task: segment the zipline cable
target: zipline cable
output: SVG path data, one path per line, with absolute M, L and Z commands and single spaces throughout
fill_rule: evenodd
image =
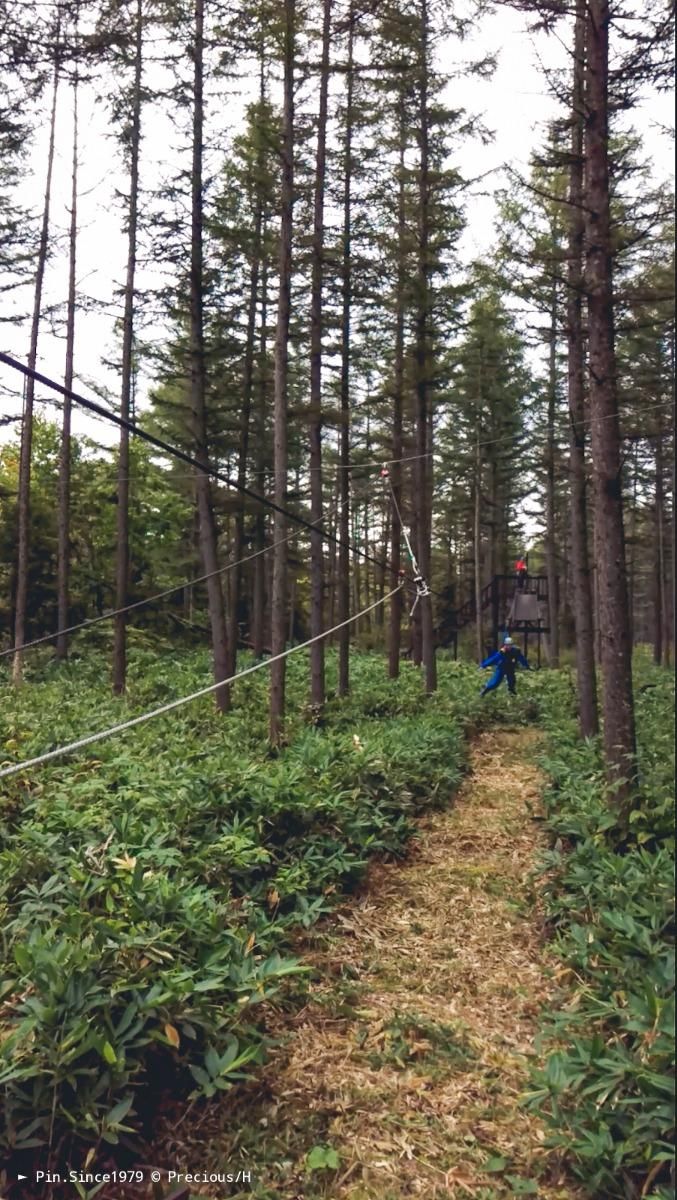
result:
M 317 528 L 308 520 L 278 504 L 274 501 L 255 492 L 212 467 L 199 461 L 188 453 L 143 430 L 134 422 L 122 417 L 94 401 L 87 398 L 20 362 L 4 352 L 0 351 L 0 361 L 46 387 L 50 388 L 84 408 L 126 430 L 152 446 L 163 454 L 184 462 L 199 471 L 278 513 L 290 520 L 340 547 L 346 548 L 356 555 L 393 574 L 398 574 L 390 563 L 378 559 L 351 543 L 346 543 L 326 530 Z M 16 647 L 16 653 L 20 652 L 21 647 Z
M 126 721 L 24 761 L 0 769 L 0 778 L 5 778 L 64 756 L 130 729 L 181 707 L 249 675 L 310 646 L 314 643 L 329 636 L 369 613 L 392 598 L 403 587 L 401 582 L 397 587 L 359 612 L 319 634 L 268 659 L 263 660 L 221 681 L 206 686 L 186 696 L 177 699 Z

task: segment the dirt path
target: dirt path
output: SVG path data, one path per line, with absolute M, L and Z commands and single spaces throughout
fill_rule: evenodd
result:
M 472 749 L 472 771 L 450 809 L 423 818 L 418 842 L 405 866 L 375 865 L 360 898 L 347 902 L 303 950 L 319 972 L 302 1012 L 279 1015 L 279 1045 L 251 1102 L 220 1118 L 219 1129 L 202 1127 L 202 1158 L 213 1169 L 249 1165 L 261 1181 L 248 1194 L 272 1200 L 399 1200 L 416 1195 L 431 1200 L 470 1196 L 481 1200 L 535 1194 L 543 1200 L 569 1200 L 578 1195 L 543 1146 L 544 1130 L 522 1105 L 540 1006 L 549 988 L 536 898 L 529 877 L 542 834 L 528 810 L 538 807 L 539 773 L 532 761 L 539 734 L 531 730 L 504 730 L 479 736 Z M 313 1147 L 330 1148 L 329 1167 L 308 1171 L 306 1156 Z

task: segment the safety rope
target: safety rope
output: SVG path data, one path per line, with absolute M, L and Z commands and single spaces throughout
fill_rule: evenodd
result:
M 416 593 L 413 605 L 409 614 L 411 619 L 420 599 L 430 596 L 430 589 L 419 568 L 401 512 L 391 480 L 388 465 L 384 464 L 381 470 L 381 477 L 389 488 L 391 500 L 397 515 L 411 565 L 414 584 L 416 588 Z
M 210 685 L 121 723 L 35 757 L 0 769 L 0 778 L 8 777 L 72 753 L 172 711 L 213 692 L 306 648 L 366 615 L 377 607 L 388 602 L 404 585 L 401 583 L 387 594 L 352 616 L 317 635 L 270 658 L 261 661 L 225 679 Z
M 62 636 L 70 635 L 113 618 L 133 611 L 167 597 L 185 588 L 191 587 L 217 576 L 225 574 L 239 566 L 244 564 L 300 534 L 301 530 L 295 530 L 293 534 L 234 562 L 230 562 L 216 570 L 184 582 L 140 600 L 82 621 L 78 623 L 39 637 L 17 647 L 12 646 L 0 651 L 0 660 L 19 651 L 22 653 L 55 640 Z

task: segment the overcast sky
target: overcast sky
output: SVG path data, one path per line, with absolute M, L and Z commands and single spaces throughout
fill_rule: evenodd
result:
M 498 53 L 498 67 L 491 81 L 455 77 L 459 51 L 457 42 L 444 43 L 440 67 L 452 75 L 446 95 L 452 105 L 481 115 L 495 137 L 489 146 L 468 140 L 455 159 L 466 178 L 481 178 L 467 204 L 468 223 L 461 242 L 461 255 L 466 262 L 487 254 L 492 244 L 495 213 L 494 192 L 506 182 L 505 164 L 526 173 L 532 151 L 542 144 L 547 123 L 559 110 L 548 93 L 542 67 L 567 69 L 569 57 L 559 35 L 530 35 L 524 15 L 502 6 L 484 18 L 474 38 L 462 45 L 466 59 L 492 52 Z M 79 190 L 78 292 L 106 303 L 106 312 L 78 315 L 76 334 L 76 388 L 96 383 L 117 398 L 118 384 L 115 374 L 102 362 L 113 353 L 113 322 L 120 312 L 120 301 L 113 298 L 125 275 L 126 244 L 121 231 L 121 210 L 114 200 L 115 187 L 126 189 L 126 179 L 119 169 L 118 149 L 110 131 L 106 105 L 94 103 L 91 91 L 82 87 L 80 103 L 81 144 Z M 45 287 L 46 305 L 62 303 L 67 290 L 66 232 L 69 220 L 70 188 L 71 98 L 69 89 L 62 88 L 58 113 L 52 220 L 62 236 L 62 250 L 49 262 Z M 631 117 L 658 179 L 668 178 L 673 151 L 669 140 L 659 129 L 673 123 L 672 97 L 651 96 Z M 143 181 L 149 187 L 172 160 L 172 130 L 161 113 L 144 110 Z M 44 323 L 40 335 L 38 369 L 60 380 L 63 376 L 64 342 Z M 32 204 L 43 191 L 47 128 L 46 118 L 31 155 L 32 175 L 25 180 L 24 200 Z M 25 362 L 28 348 L 27 323 L 16 327 L 0 326 L 3 348 Z M 116 430 L 76 412 L 73 430 L 87 433 L 110 445 L 117 440 Z M 230 99 L 226 114 L 232 129 L 243 106 Z M 13 401 L 0 395 L 2 412 L 20 412 L 19 394 Z M 0 366 L 3 384 L 13 383 L 8 369 Z M 141 270 L 137 279 L 141 288 L 148 279 Z M 23 294 L 23 307 L 30 305 L 30 295 Z

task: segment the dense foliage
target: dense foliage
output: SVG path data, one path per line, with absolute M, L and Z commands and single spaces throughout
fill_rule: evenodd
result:
M 101 745 L 91 754 L 9 782 L 0 811 L 0 903 L 2 927 L 0 1088 L 3 1102 L 0 1143 L 9 1152 L 75 1156 L 142 1132 L 149 1098 L 143 1086 L 152 1073 L 156 1103 L 164 1081 L 176 1092 L 206 1094 L 228 1087 L 263 1050 L 256 1007 L 302 967 L 285 953 L 285 936 L 293 927 L 308 926 L 329 909 L 334 891 L 356 883 L 373 853 L 400 854 L 414 829 L 412 818 L 420 807 L 450 798 L 463 770 L 465 730 L 491 719 L 491 708 L 480 706 L 477 670 L 450 661 L 443 665 L 441 693 L 426 701 L 418 671 L 406 669 L 400 681 L 385 681 L 381 658 L 363 655 L 355 660 L 355 697 L 330 703 L 323 730 L 304 724 L 305 661 L 291 660 L 293 713 L 285 752 L 272 758 L 265 749 L 265 672 L 239 684 L 236 707 L 223 726 L 208 699 Z M 102 651 L 80 661 L 37 669 L 0 720 L 0 741 L 10 755 L 26 756 L 120 718 L 119 704 L 107 693 Z M 206 654 L 164 655 L 139 646 L 130 665 L 129 711 L 143 709 L 191 690 L 209 672 Z M 501 709 L 514 717 L 526 707 L 520 699 Z
M 10 782 L 0 811 L 0 905 L 4 932 L 0 984 L 2 1126 L 0 1143 L 17 1163 L 48 1150 L 50 1160 L 106 1156 L 106 1144 L 140 1145 L 162 1093 L 209 1096 L 230 1086 L 265 1053 L 265 1024 L 259 1006 L 304 969 L 289 953 L 290 934 L 329 912 L 334 894 L 358 882 L 371 854 L 403 854 L 419 808 L 449 799 L 463 772 L 465 733 L 497 719 L 540 719 L 551 743 L 544 764 L 553 784 L 545 799 L 554 846 L 547 855 L 546 898 L 565 995 L 547 1030 L 552 1052 L 536 1078 L 529 1103 L 553 1123 L 552 1142 L 563 1149 L 593 1195 L 666 1197 L 672 1155 L 674 1023 L 672 753 L 671 677 L 647 665 L 639 670 L 638 703 L 643 793 L 624 838 L 605 789 L 598 745 L 578 739 L 570 680 L 563 671 L 523 679 L 520 699 L 504 706 L 480 704 L 476 669 L 445 660 L 437 696 L 425 698 L 418 671 L 405 669 L 400 681 L 386 681 L 379 657 L 359 654 L 354 661 L 355 694 L 347 700 L 330 699 L 322 728 L 306 724 L 304 662 L 293 660 L 286 749 L 273 757 L 266 748 L 265 673 L 243 680 L 225 727 L 207 700 L 97 747 L 95 753 Z M 120 708 L 103 685 L 105 653 L 92 643 L 87 655 L 57 669 L 45 657 L 0 723 L 0 740 L 8 753 L 27 757 L 92 729 L 119 718 Z M 158 655 L 150 634 L 137 633 L 126 706 L 132 713 L 189 691 L 209 670 L 205 652 Z
M 552 785 L 546 798 L 549 826 L 556 841 L 548 857 L 547 909 L 555 930 L 554 950 L 563 963 L 559 978 L 575 991 L 552 1017 L 551 1036 L 556 1047 L 536 1079 L 530 1104 L 549 1118 L 553 1128 L 552 1142 L 572 1158 L 575 1170 L 598 1197 L 673 1196 L 674 1080 L 674 684 L 671 674 L 640 665 L 637 698 L 642 796 L 630 819 L 630 836 L 623 832 L 605 792 L 599 746 L 579 740 L 574 715 L 563 718 L 567 702 L 563 677 L 552 677 L 549 725 L 550 749 L 545 763 Z
M 110 455 L 89 438 L 72 438 L 70 533 L 73 550 L 70 617 L 72 624 L 98 616 L 114 605 L 114 556 L 116 537 L 115 465 Z M 190 511 L 185 500 L 186 479 L 156 465 L 146 444 L 137 441 L 131 446 L 131 493 L 133 504 L 129 533 L 135 564 L 129 591 L 130 604 L 176 584 L 178 578 L 189 578 L 196 562 L 185 531 L 190 528 Z M 59 466 L 59 436 L 55 424 L 37 419 L 34 428 L 32 475 L 32 547 L 26 620 L 29 637 L 40 636 L 57 628 L 57 548 L 58 526 L 55 492 Z M 14 558 L 17 535 L 19 444 L 9 441 L 0 448 L 0 630 L 11 630 Z M 135 625 L 153 623 L 155 630 L 175 630 L 184 613 L 184 596 L 180 585 L 175 593 L 156 605 L 143 607 L 133 615 Z

